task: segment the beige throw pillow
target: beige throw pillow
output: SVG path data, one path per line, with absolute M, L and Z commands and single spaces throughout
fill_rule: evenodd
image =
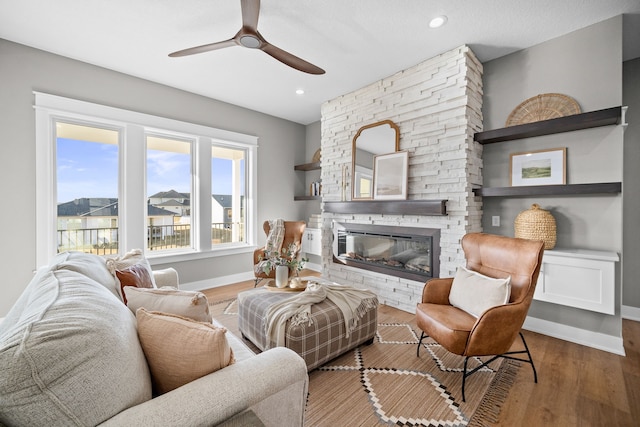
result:
M 141 307 L 136 313 L 138 325 L 138 336 L 149 366 L 155 393 L 162 394 L 223 368 L 235 362 L 233 352 L 226 338 L 226 329 L 215 326 L 209 323 L 199 322 L 180 316 L 157 312 L 150 312 Z
M 459 267 L 454 278 L 449 297 L 450 304 L 476 317 L 478 317 L 488 309 L 496 306 L 505 304 L 509 302 L 510 294 L 510 276 L 504 279 L 495 279 L 467 269 L 463 267 Z
M 154 289 L 126 286 L 123 289 L 129 309 L 134 313 L 140 308 L 144 308 L 148 311 L 156 311 L 174 314 L 192 319 L 192 320 L 211 323 L 212 320 L 206 296 L 202 292 L 178 290 L 172 287 L 152 288 Z

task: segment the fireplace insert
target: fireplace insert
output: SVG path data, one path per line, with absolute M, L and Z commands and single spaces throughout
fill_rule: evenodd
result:
M 423 281 L 430 278 L 439 277 L 440 229 L 365 224 L 335 223 L 334 225 L 334 237 L 333 248 L 334 260 L 350 266 L 412 280 Z

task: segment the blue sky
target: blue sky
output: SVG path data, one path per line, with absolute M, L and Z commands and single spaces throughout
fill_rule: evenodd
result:
M 77 198 L 94 197 L 118 198 L 118 145 L 89 142 L 63 138 L 57 138 L 57 181 L 58 203 L 68 202 Z M 147 188 L 148 196 L 161 191 L 175 190 L 179 192 L 190 192 L 190 174 L 189 155 L 152 150 L 148 150 L 147 169 L 148 176 Z M 212 194 L 231 194 L 231 162 L 223 159 L 212 159 L 213 176 L 212 183 Z

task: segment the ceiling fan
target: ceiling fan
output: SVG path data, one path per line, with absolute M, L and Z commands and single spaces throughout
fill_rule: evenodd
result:
M 257 28 L 260 6 L 260 0 L 241 0 L 242 20 L 242 28 L 230 39 L 223 41 L 207 44 L 178 51 L 169 54 L 170 57 L 179 57 L 211 51 L 238 45 L 244 47 L 254 49 L 259 49 L 281 62 L 293 68 L 303 72 L 319 75 L 325 73 L 324 70 L 302 59 L 271 44 L 258 32 Z

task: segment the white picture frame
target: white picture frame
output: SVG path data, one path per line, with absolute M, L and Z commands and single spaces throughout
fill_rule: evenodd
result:
M 407 196 L 407 191 L 408 151 L 401 151 L 393 153 L 374 156 L 374 178 L 373 180 L 374 190 L 373 200 L 406 200 Z
M 535 151 L 511 154 L 510 169 L 510 174 L 511 186 L 561 185 L 566 184 L 566 148 L 558 148 L 556 149 Z

